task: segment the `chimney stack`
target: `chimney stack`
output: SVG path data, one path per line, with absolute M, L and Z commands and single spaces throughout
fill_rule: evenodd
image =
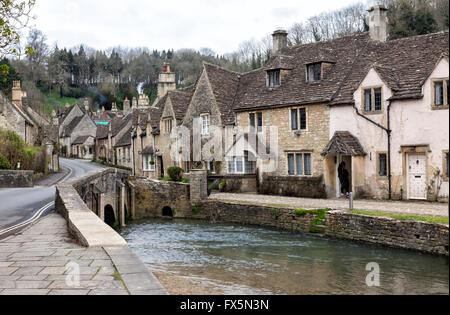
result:
M 130 100 L 126 97 L 124 101 L 123 108 L 124 113 L 126 113 L 130 112 L 131 109 Z
M 21 90 L 21 82 L 19 81 L 13 81 L 12 94 L 12 102 L 17 106 L 20 108 L 22 108 L 22 99 L 27 96 L 26 92 Z
M 84 107 L 87 113 L 89 112 L 89 102 L 88 98 L 84 98 Z
M 282 49 L 287 47 L 287 38 L 288 34 L 287 31 L 281 29 L 277 29 L 272 35 L 273 39 L 273 55 L 279 55 Z
M 176 78 L 175 73 L 172 73 L 170 68 L 170 64 L 166 63 L 164 63 L 163 68 L 163 72 L 159 74 L 158 87 L 158 93 L 157 100 L 158 100 L 163 97 L 170 91 L 176 90 Z
M 369 14 L 367 23 L 369 27 L 370 36 L 372 40 L 382 42 L 386 42 L 388 37 L 387 26 L 387 15 L 388 9 L 382 5 L 377 5 L 372 7 L 368 10 Z

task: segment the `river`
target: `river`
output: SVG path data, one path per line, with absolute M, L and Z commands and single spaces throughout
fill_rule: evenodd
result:
M 231 294 L 235 295 L 248 294 L 306 295 L 319 294 L 449 294 L 449 261 L 447 257 L 439 257 L 402 250 L 359 244 L 262 228 L 225 224 L 211 224 L 200 221 L 178 220 L 173 221 L 159 220 L 145 220 L 132 223 L 121 232 L 133 251 L 145 262 L 171 294 Z M 380 287 L 367 287 L 366 278 L 369 273 L 366 269 L 368 263 L 377 263 L 380 268 Z

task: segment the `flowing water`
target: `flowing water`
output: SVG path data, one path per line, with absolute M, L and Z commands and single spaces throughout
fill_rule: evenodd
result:
M 184 279 L 203 288 L 205 294 L 383 294 L 449 294 L 449 258 L 432 256 L 408 251 L 356 244 L 344 241 L 321 238 L 262 228 L 224 224 L 210 224 L 205 222 L 180 220 L 173 221 L 155 220 L 148 220 L 133 223 L 123 230 L 122 234 L 134 252 L 156 273 Z M 380 287 L 367 287 L 366 278 L 370 271 L 366 271 L 366 265 L 373 262 L 380 266 Z M 190 290 L 188 286 L 183 293 L 189 294 Z

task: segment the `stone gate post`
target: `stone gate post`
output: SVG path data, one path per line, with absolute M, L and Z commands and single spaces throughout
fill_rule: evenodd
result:
M 191 170 L 190 179 L 190 196 L 191 202 L 194 202 L 203 200 L 207 198 L 208 196 L 207 170 Z

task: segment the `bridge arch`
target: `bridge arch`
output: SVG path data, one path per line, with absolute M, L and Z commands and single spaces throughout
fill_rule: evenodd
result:
M 105 223 L 112 227 L 116 222 L 116 218 L 114 209 L 110 204 L 106 205 L 104 209 Z
M 173 217 L 174 215 L 172 208 L 168 206 L 167 206 L 162 209 L 162 216 L 165 217 Z

